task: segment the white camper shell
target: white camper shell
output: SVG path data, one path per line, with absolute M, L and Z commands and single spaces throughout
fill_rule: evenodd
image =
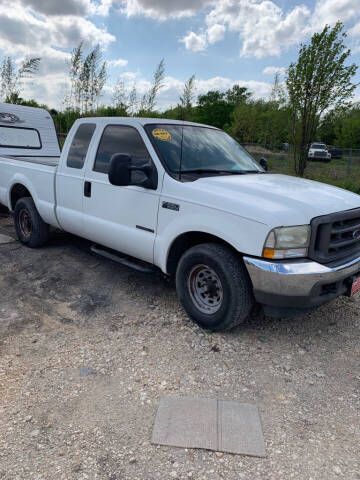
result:
M 45 109 L 2 103 L 0 106 L 0 155 L 5 156 L 16 157 L 19 161 L 23 156 L 28 161 L 32 161 L 39 163 L 57 164 L 60 153 L 60 148 L 53 120 L 50 114 Z

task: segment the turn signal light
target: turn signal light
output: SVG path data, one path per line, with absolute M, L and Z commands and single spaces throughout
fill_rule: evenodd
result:
M 274 259 L 275 254 L 275 250 L 273 249 L 268 248 L 264 248 L 263 253 L 263 257 L 271 259 Z

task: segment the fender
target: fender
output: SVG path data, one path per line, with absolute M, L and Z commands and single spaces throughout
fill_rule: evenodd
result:
M 194 208 L 189 207 L 189 211 L 176 218 L 176 212 L 170 212 L 172 216 L 172 221 L 164 220 L 160 219 L 159 223 L 158 234 L 155 241 L 154 252 L 154 262 L 162 271 L 166 273 L 169 253 L 174 241 L 182 234 L 194 232 L 209 234 L 219 238 L 231 246 L 240 253 L 245 252 L 256 256 L 261 254 L 263 246 L 262 239 L 266 237 L 268 230 L 268 226 L 261 223 L 246 220 L 229 213 L 229 214 L 222 212 L 220 216 L 215 214 L 210 209 L 204 208 L 199 209 L 197 213 L 190 213 Z M 169 213 L 164 213 L 167 217 Z
M 37 208 L 38 208 L 38 195 L 36 194 L 36 190 L 34 186 L 30 180 L 21 173 L 17 173 L 11 178 L 10 183 L 10 185 L 7 196 L 8 207 L 11 212 L 12 210 L 11 199 L 11 195 L 13 188 L 16 184 L 19 184 L 23 186 L 30 192 L 31 196 L 32 197 Z
M 10 211 L 12 210 L 11 201 L 11 193 L 15 185 L 19 184 L 25 187 L 29 192 L 33 200 L 40 215 L 45 222 L 58 228 L 61 228 L 56 218 L 54 210 L 55 210 L 55 202 L 49 202 L 44 200 L 40 200 L 35 186 L 30 179 L 20 172 L 17 172 L 10 180 L 10 185 L 9 189 L 7 193 L 7 197 L 8 207 Z

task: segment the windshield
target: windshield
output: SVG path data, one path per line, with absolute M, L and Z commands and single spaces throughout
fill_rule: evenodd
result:
M 326 150 L 327 148 L 325 144 L 313 144 L 312 143 L 311 148 L 315 149 L 319 149 Z
M 211 174 L 231 174 L 252 172 L 257 173 L 263 173 L 262 169 L 248 153 L 234 140 L 228 135 L 222 131 L 204 127 L 175 125 L 156 124 L 152 124 L 145 127 L 150 138 L 157 148 L 163 161 L 171 173 L 177 174 L 181 171 L 182 173 Z

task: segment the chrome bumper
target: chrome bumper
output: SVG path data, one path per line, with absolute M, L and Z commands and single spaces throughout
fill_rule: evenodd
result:
M 328 266 L 306 259 L 302 259 L 283 261 L 269 261 L 245 256 L 244 261 L 253 285 L 255 298 L 261 303 L 275 306 L 291 308 L 311 307 L 320 305 L 343 293 L 347 290 L 347 283 L 355 276 L 360 273 L 360 257 L 339 266 Z M 335 285 L 332 292 L 326 293 L 322 287 L 331 284 Z

